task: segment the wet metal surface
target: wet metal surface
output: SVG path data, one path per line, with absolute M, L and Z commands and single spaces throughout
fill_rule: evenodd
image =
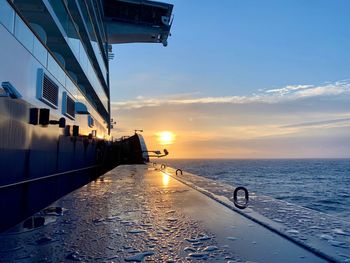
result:
M 193 174 L 185 172 L 181 175 L 176 175 L 176 170 L 170 167 L 168 167 L 162 171 L 190 186 L 218 201 L 258 223 L 303 246 L 336 262 L 350 262 L 350 226 L 349 222 L 341 218 L 326 214 L 267 196 L 259 195 L 253 192 L 249 192 L 249 205 L 247 209 L 241 210 L 235 208 L 232 197 L 235 187 L 221 182 Z M 159 168 L 159 165 L 153 165 Z
M 142 165 L 118 167 L 97 180 L 60 199 L 41 215 L 47 219 L 43 225 L 23 231 L 23 224 L 0 236 L 0 262 L 138 262 L 142 261 L 153 262 L 204 262 L 244 262 L 248 260 L 258 262 L 325 262 L 315 255 L 229 209 L 214 200 L 191 188 L 155 168 Z

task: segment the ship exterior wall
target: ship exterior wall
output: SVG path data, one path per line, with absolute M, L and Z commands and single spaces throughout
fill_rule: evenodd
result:
M 107 36 L 104 30 L 100 2 L 94 1 L 34 0 L 0 0 L 0 209 L 5 215 L 0 218 L 0 232 L 17 223 L 50 204 L 62 196 L 77 188 L 82 186 L 119 164 L 133 164 L 148 161 L 147 149 L 141 136 L 137 134 L 119 141 L 112 142 L 109 137 L 110 123 L 110 112 L 108 68 Z M 69 4 L 77 5 L 83 2 L 91 14 L 98 44 L 93 51 L 87 46 L 76 23 L 73 19 Z M 57 3 L 63 4 L 63 16 L 70 19 L 71 23 L 67 28 L 60 20 L 54 7 Z M 105 53 L 97 62 L 90 56 L 105 49 Z M 106 69 L 99 72 L 100 63 L 106 63 Z M 68 113 L 68 100 L 71 107 Z
M 107 126 L 103 119 L 80 91 L 78 87 L 60 66 L 58 62 L 12 8 L 7 1 L 0 0 L 0 125 L 0 211 L 5 214 L 0 221 L 0 231 L 5 229 L 17 223 L 53 202 L 63 195 L 89 182 L 106 171 L 105 158 L 108 146 L 107 138 L 108 134 Z M 38 77 L 41 70 L 59 87 L 57 108 L 52 107 L 38 99 Z M 67 93 L 75 101 L 82 102 L 87 108 L 90 114 L 76 114 L 74 120 L 63 114 L 62 107 L 63 92 Z M 65 117 L 66 126 L 61 128 L 57 125 L 51 125 L 30 124 L 30 115 L 31 109 L 50 109 L 49 119 L 54 121 Z M 6 94 L 3 83 L 9 83 L 18 93 L 20 97 L 14 98 Z M 73 136 L 72 130 L 73 125 L 79 126 L 79 132 L 78 136 Z M 89 126 L 88 116 L 93 116 L 94 122 L 93 128 Z M 94 131 L 94 136 L 87 136 Z
M 1 49 L 0 54 L 0 81 L 10 82 L 20 93 L 24 100 L 37 107 L 48 107 L 37 98 L 38 70 L 42 70 L 60 87 L 59 94 L 58 108 L 49 110 L 57 117 L 64 117 L 62 113 L 62 93 L 67 92 L 77 101 L 84 103 L 87 107 L 96 124 L 94 128 L 88 127 L 88 121 L 86 116 L 77 116 L 81 132 L 87 135 L 93 130 L 97 130 L 97 136 L 103 138 L 108 132 L 106 123 L 94 108 L 87 100 L 76 85 L 68 75 L 64 72 L 56 61 L 24 23 L 18 15 L 10 8 L 1 13 L 3 14 L 7 13 L 7 16 L 3 16 L 0 22 Z M 0 10 L 3 10 L 7 4 L 6 0 L 3 5 L 1 5 Z M 6 28 L 3 24 L 13 25 L 10 29 Z M 67 124 L 77 124 L 67 119 Z M 12 10 L 13 15 L 9 14 Z

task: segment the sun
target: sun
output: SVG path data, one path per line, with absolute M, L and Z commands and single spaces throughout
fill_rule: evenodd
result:
M 163 132 L 158 132 L 157 135 L 159 143 L 163 145 L 168 145 L 173 143 L 175 139 L 175 136 L 173 132 L 167 131 L 161 131 Z

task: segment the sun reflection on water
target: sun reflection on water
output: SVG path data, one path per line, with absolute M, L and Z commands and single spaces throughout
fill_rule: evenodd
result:
M 170 176 L 164 173 L 163 174 L 162 180 L 163 186 L 167 187 L 169 183 L 169 179 L 171 179 L 168 177 Z

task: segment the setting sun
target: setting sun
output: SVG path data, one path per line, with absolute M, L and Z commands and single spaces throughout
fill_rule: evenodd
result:
M 157 133 L 158 140 L 160 144 L 164 145 L 168 145 L 173 143 L 175 139 L 175 137 L 174 133 L 173 133 L 169 131 L 164 131 Z

